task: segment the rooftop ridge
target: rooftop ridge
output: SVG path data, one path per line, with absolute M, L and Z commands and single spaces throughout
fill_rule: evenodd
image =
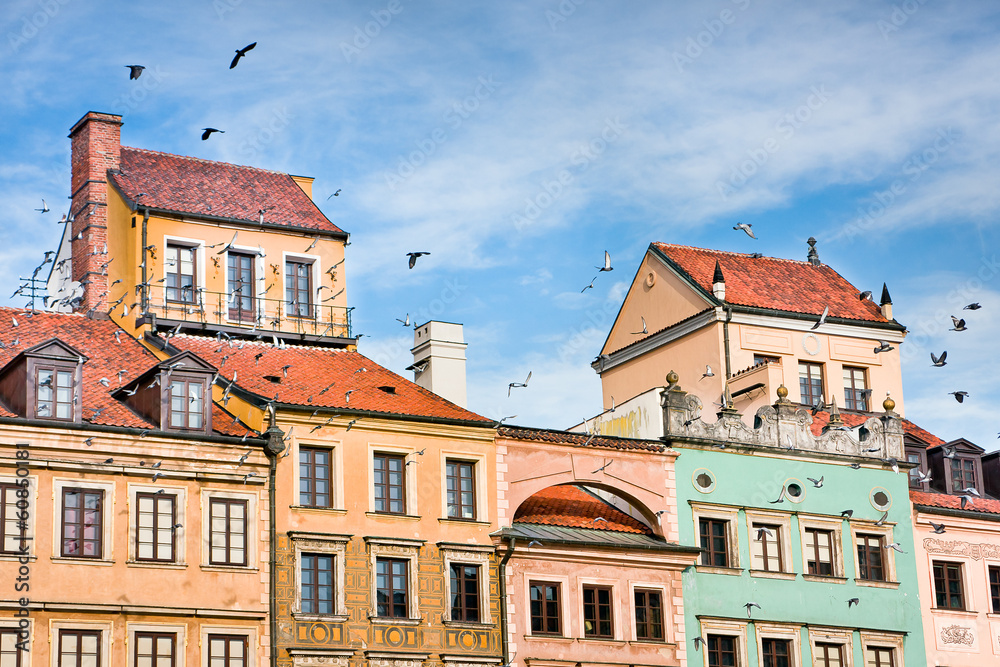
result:
M 806 260 L 798 260 L 787 258 L 768 256 L 762 256 L 758 258 L 753 257 L 754 253 L 749 253 L 705 248 L 697 246 L 653 241 L 652 244 L 658 246 L 696 250 L 712 254 L 725 255 L 750 259 L 761 259 L 777 261 L 809 266 L 815 266 Z M 818 266 L 832 268 L 828 265 L 821 262 Z
M 288 172 L 284 172 L 257 167 L 216 160 L 211 160 L 199 157 L 183 155 L 137 147 L 122 146 L 121 151 L 132 151 L 164 156 L 197 162 L 212 165 L 218 165 L 237 168 L 283 176 L 291 176 Z

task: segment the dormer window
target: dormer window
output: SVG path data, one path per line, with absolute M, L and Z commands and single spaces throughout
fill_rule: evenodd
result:
M 58 420 L 69 422 L 80 422 L 82 413 L 81 398 L 83 355 L 57 339 L 52 339 L 26 350 L 12 359 L 0 372 L 0 396 L 11 411 L 27 419 Z
M 73 420 L 77 382 L 75 369 L 52 366 L 44 367 L 36 364 L 35 371 L 35 418 L 47 419 Z
M 205 378 L 194 378 L 180 379 L 170 378 L 169 383 L 169 417 L 168 422 L 171 429 L 192 430 L 204 430 L 205 414 Z
M 211 382 L 216 369 L 190 352 L 184 352 L 161 362 L 116 392 L 115 396 L 161 430 L 209 434 L 212 430 Z
M 976 459 L 970 458 L 955 457 L 951 462 L 951 466 L 952 485 L 953 493 L 957 493 L 966 488 L 973 488 L 978 490 L 976 471 Z

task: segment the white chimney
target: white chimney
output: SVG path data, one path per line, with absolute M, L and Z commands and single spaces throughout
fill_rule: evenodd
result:
M 410 349 L 415 362 L 406 370 L 413 370 L 415 383 L 462 407 L 466 407 L 467 400 L 466 387 L 466 357 L 465 352 L 467 345 L 464 341 L 462 325 L 448 322 L 430 321 L 414 329 L 414 347 Z

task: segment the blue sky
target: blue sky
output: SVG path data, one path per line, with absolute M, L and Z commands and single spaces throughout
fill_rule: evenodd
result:
M 995 450 L 1000 381 L 995 341 L 1000 305 L 1000 155 L 1000 7 L 990 2 L 842 2 L 826 4 L 732 0 L 700 3 L 578 0 L 484 3 L 390 1 L 318 3 L 239 0 L 157 3 L 16 0 L 0 7 L 0 78 L 5 84 L 0 140 L 0 184 L 5 222 L 0 245 L 0 283 L 11 291 L 57 241 L 69 191 L 69 127 L 88 110 L 121 113 L 125 144 L 315 176 L 315 197 L 327 216 L 353 236 L 348 252 L 348 291 L 363 352 L 400 373 L 410 362 L 411 335 L 394 318 L 442 319 L 466 325 L 470 408 L 493 417 L 518 414 L 517 423 L 562 428 L 600 411 L 600 382 L 590 367 L 649 241 L 660 241 L 805 259 L 807 237 L 816 236 L 821 258 L 863 290 L 889 285 L 897 318 L 913 332 L 903 347 L 906 415 L 946 439 L 963 437 Z M 947 331 L 951 316 L 972 300 L 984 304 L 962 334 Z M 616 269 L 580 294 L 608 249 Z M 234 71 L 227 68 L 234 50 L 254 40 L 259 44 Z M 532 370 L 531 386 L 507 399 L 506 385 Z M 404 254 L 412 249 L 432 252 L 409 272 Z M 930 369 L 929 352 L 949 351 L 948 367 Z M 758 242 L 730 229 L 736 221 L 752 222 Z M 127 63 L 147 66 L 139 81 L 128 81 Z M 203 143 L 198 136 L 206 125 L 227 131 Z M 960 406 L 946 392 L 961 389 L 971 397 Z M 44 197 L 54 210 L 43 216 L 33 211 Z

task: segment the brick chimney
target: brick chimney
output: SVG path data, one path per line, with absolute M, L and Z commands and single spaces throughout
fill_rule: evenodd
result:
M 81 304 L 75 310 L 85 312 L 92 309 L 106 310 L 108 301 L 107 297 L 108 283 L 107 270 L 103 266 L 110 259 L 105 249 L 107 245 L 108 199 L 107 171 L 120 169 L 120 138 L 121 116 L 107 113 L 89 112 L 70 129 L 72 156 L 71 190 L 72 234 L 72 279 L 82 283 L 88 281 Z

